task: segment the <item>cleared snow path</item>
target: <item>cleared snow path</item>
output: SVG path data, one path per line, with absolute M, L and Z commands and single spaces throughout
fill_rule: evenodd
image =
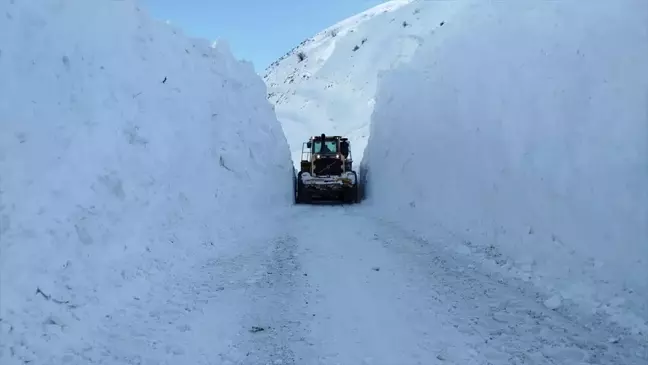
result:
M 135 364 L 166 364 L 325 365 L 371 364 L 375 365 L 464 364 L 605 364 L 644 365 L 648 363 L 648 349 L 644 334 L 632 334 L 610 325 L 601 317 L 580 315 L 565 302 L 552 311 L 528 284 L 485 273 L 467 257 L 441 248 L 443 237 L 418 238 L 391 223 L 372 218 L 367 206 L 296 206 L 282 222 L 284 231 L 271 238 L 258 235 L 236 242 L 240 250 L 222 252 L 206 241 L 192 266 L 154 260 L 164 275 L 157 275 L 133 293 L 132 299 L 102 313 L 103 321 L 84 336 L 86 343 L 70 343 L 68 348 L 44 363 Z M 7 344 L 15 364 L 35 359 L 29 352 L 29 343 Z M 53 324 L 65 322 L 67 316 L 52 320 Z M 53 337 L 64 336 L 64 327 L 61 333 L 50 333 Z
M 464 257 L 440 248 L 432 242 L 412 236 L 391 224 L 370 218 L 364 206 L 297 206 L 286 224 L 287 235 L 277 239 L 267 246 L 264 260 L 244 281 L 254 287 L 248 288 L 251 316 L 245 319 L 244 326 L 249 329 L 233 347 L 229 361 L 250 364 L 580 364 L 647 364 L 648 350 L 640 335 L 632 335 L 608 324 L 602 318 L 577 316 L 567 303 L 555 310 L 548 309 L 528 284 L 484 273 Z

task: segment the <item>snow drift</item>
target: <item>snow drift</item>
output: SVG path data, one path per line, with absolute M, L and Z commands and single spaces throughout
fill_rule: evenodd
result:
M 160 312 L 128 318 L 130 306 L 162 306 L 178 299 L 166 292 L 173 281 L 196 275 L 191 268 L 205 258 L 234 253 L 248 245 L 253 234 L 268 236 L 274 229 L 272 216 L 291 203 L 291 166 L 287 143 L 265 94 L 265 86 L 250 64 L 235 61 L 224 43 L 212 46 L 202 41 L 187 39 L 168 25 L 150 20 L 132 1 L 4 1 L 0 6 L 0 241 L 0 363 L 30 361 L 38 363 L 89 363 L 105 356 L 118 363 L 136 360 L 153 361 L 154 355 L 171 356 L 178 344 L 173 336 L 182 332 L 160 319 Z M 214 337 L 191 342 L 194 359 L 176 362 L 201 363 L 200 351 L 216 351 L 227 344 Z M 113 325 L 119 320 L 154 328 L 142 334 L 135 328 L 117 328 Z M 222 330 L 213 321 L 206 330 Z M 253 219 L 256 230 L 245 230 Z M 184 289 L 198 285 L 190 279 Z M 267 206 L 273 206 L 273 214 L 267 214 Z
M 384 215 L 419 229 L 421 234 L 435 237 L 459 251 L 482 257 L 484 263 L 505 269 L 537 284 L 555 297 L 548 303 L 555 308 L 564 298 L 612 315 L 615 320 L 647 333 L 648 305 L 648 67 L 648 8 L 642 0 L 587 2 L 475 2 L 448 18 L 443 26 L 427 37 L 412 62 L 381 77 L 364 164 L 369 199 Z M 421 2 L 421 13 L 433 13 L 438 4 Z

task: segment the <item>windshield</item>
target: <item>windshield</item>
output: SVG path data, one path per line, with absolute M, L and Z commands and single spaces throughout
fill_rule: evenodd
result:
M 330 141 L 325 141 L 324 143 L 324 147 L 322 147 L 322 142 L 320 141 L 315 141 L 314 144 L 314 153 L 320 153 L 324 154 L 329 153 L 337 153 L 337 142 L 334 140 Z

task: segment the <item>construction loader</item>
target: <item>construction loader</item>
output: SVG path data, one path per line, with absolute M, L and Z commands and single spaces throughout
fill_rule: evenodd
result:
M 295 184 L 295 200 L 297 204 L 311 203 L 316 200 L 324 200 L 329 201 L 334 200 L 352 204 L 359 202 L 358 177 L 352 166 L 353 162 L 348 138 L 337 136 L 328 136 L 322 134 L 318 136 L 311 136 L 308 141 L 303 143 L 299 172 L 297 174 Z

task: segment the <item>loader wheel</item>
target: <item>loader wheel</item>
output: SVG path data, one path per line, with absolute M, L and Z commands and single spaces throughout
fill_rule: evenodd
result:
M 293 202 L 294 204 L 298 204 L 299 203 L 297 195 L 298 191 L 297 184 L 296 170 L 293 166 L 293 172 L 292 176 L 293 184 Z
M 358 184 L 356 184 L 354 188 L 354 203 L 360 203 L 361 199 L 361 192 L 360 188 Z
M 343 196 L 343 200 L 345 203 L 352 204 L 359 202 L 358 197 L 358 186 L 356 183 L 355 185 L 344 192 Z
M 357 174 L 354 170 L 353 173 L 355 175 L 355 179 L 356 183 L 349 189 L 345 190 L 343 194 L 343 199 L 345 203 L 353 204 L 361 202 L 360 201 L 360 195 L 359 184 L 357 176 Z
M 306 189 L 301 179 L 301 172 L 300 172 L 297 177 L 297 182 L 296 203 L 299 204 L 307 204 L 311 203 L 311 198 L 310 194 Z
M 310 194 L 305 188 L 303 184 L 299 183 L 299 187 L 297 195 L 297 202 L 300 204 L 309 204 L 312 202 L 312 198 Z

